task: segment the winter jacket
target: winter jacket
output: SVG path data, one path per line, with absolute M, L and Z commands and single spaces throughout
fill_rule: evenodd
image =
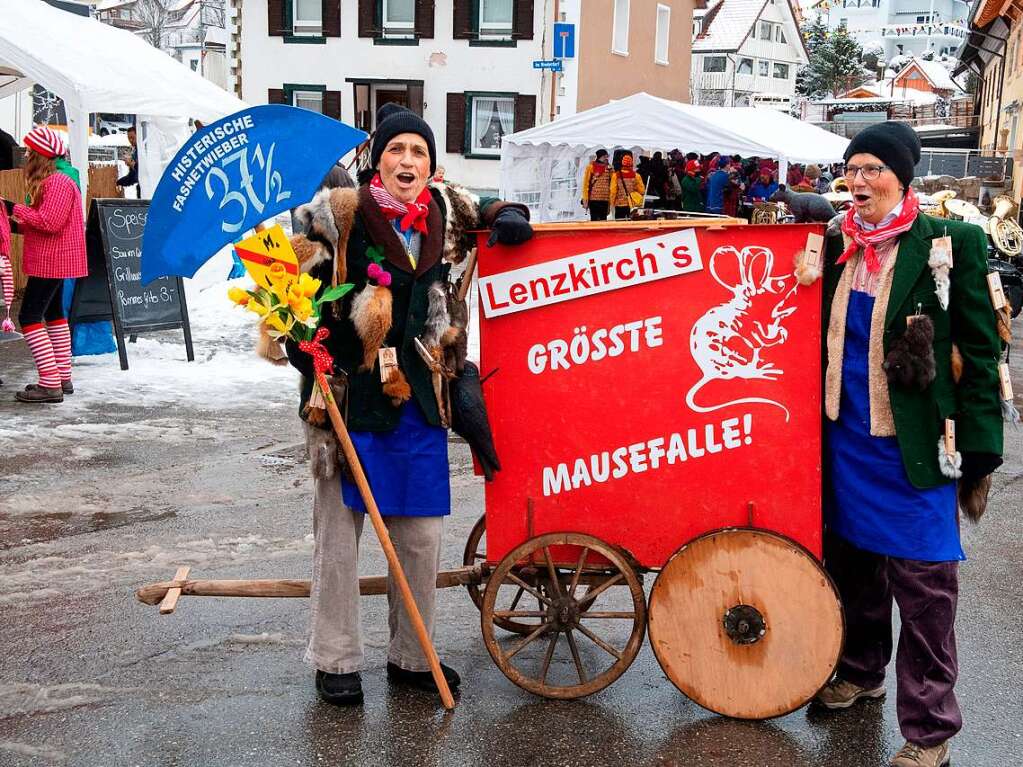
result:
M 630 199 L 633 192 L 638 193 L 641 197 L 645 195 L 645 186 L 641 177 L 638 172 L 630 179 L 622 177 L 619 171 L 615 171 L 611 177 L 610 194 L 611 206 L 616 208 L 627 207 L 631 208 L 642 207 L 642 202 L 638 205 Z
M 74 278 L 86 276 L 88 272 L 85 242 L 84 219 L 81 195 L 75 182 L 67 175 L 57 172 L 44 179 L 40 188 L 41 199 L 38 206 L 14 204 L 13 215 L 19 226 L 19 232 L 24 235 L 22 268 L 26 276 L 49 278 Z
M 938 447 L 946 418 L 955 418 L 957 451 L 1002 455 L 1003 429 L 997 368 L 1000 357 L 1000 343 L 986 281 L 986 234 L 976 225 L 948 219 L 937 220 L 920 213 L 910 230 L 899 237 L 891 284 L 883 327 L 871 328 L 872 344 L 875 334 L 882 345 L 881 361 L 906 330 L 906 317 L 917 313 L 918 308 L 933 320 L 936 378 L 923 392 L 889 384 L 882 378 L 871 385 L 871 399 L 887 397 L 901 454 L 910 482 L 917 488 L 933 488 L 951 481 L 939 470 Z M 846 266 L 837 264 L 846 244 L 842 235 L 834 232 L 828 238 L 823 279 L 823 307 L 825 391 L 826 415 L 834 421 L 838 417 L 843 349 L 835 335 L 844 318 L 849 294 L 842 281 Z M 935 281 L 928 262 L 932 240 L 946 233 L 952 237 L 953 252 L 948 309 L 942 309 L 935 293 Z M 958 385 L 952 381 L 952 344 L 957 346 L 963 358 L 963 373 Z M 837 316 L 835 329 L 830 327 L 833 314 Z
M 680 182 L 681 188 L 681 202 L 683 211 L 696 212 L 704 212 L 704 206 L 701 189 L 701 178 L 685 174 Z
M 594 173 L 594 167 L 597 163 L 591 162 L 586 167 L 582 181 L 582 204 L 585 208 L 591 200 L 596 201 L 607 202 L 610 198 L 610 189 L 612 169 L 609 163 L 603 163 L 604 168 L 603 173 L 598 174 Z
M 749 187 L 748 198 L 752 200 L 758 199 L 765 200 L 769 200 L 772 195 L 778 190 L 778 184 L 772 181 L 767 185 L 758 180 Z
M 728 172 L 722 169 L 719 169 L 712 173 L 707 180 L 707 211 L 713 213 L 722 213 L 724 205 L 724 193 L 728 183 Z
M 358 204 L 345 254 L 347 280 L 355 287 L 335 305 L 322 305 L 320 326 L 328 328 L 331 333 L 324 343 L 334 360 L 335 366 L 348 375 L 347 426 L 353 431 L 388 431 L 398 426 L 400 411 L 383 392 L 378 362 L 369 370 L 359 370 L 363 357 L 363 344 L 349 316 L 354 299 L 368 282 L 367 270 L 373 262 L 368 251 L 377 246 L 383 253 L 382 268 L 391 275 L 392 312 L 391 325 L 385 344 L 396 348 L 400 367 L 428 423 L 437 426 L 441 424 L 430 371 L 415 349 L 414 339 L 424 333 L 428 306 L 428 291 L 435 282 L 447 283 L 452 264 L 442 260 L 446 215 L 442 196 L 434 189 L 427 222 L 429 232 L 423 236 L 415 269 L 411 265 L 403 242 L 370 194 L 367 185 L 358 189 Z M 286 348 L 290 362 L 303 373 L 300 413 L 311 394 L 313 379 L 311 357 L 288 340 Z M 482 225 L 489 226 L 500 209 L 511 204 L 484 197 L 479 204 Z M 333 264 L 328 260 L 313 269 L 310 274 L 330 286 Z M 524 206 L 514 205 L 528 214 Z

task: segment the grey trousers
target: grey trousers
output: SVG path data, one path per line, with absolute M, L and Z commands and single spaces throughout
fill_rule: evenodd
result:
M 336 674 L 351 673 L 362 669 L 364 658 L 359 614 L 358 547 L 366 514 L 349 510 L 342 502 L 340 479 L 337 474 L 330 479 L 315 479 L 314 515 L 314 565 L 311 596 L 310 633 L 304 660 L 318 670 Z M 437 573 L 440 562 L 440 543 L 444 517 L 392 517 L 384 517 L 392 541 L 429 635 L 433 635 Z M 388 593 L 390 639 L 388 661 L 410 671 L 424 671 L 429 669 L 393 578 L 388 577 Z

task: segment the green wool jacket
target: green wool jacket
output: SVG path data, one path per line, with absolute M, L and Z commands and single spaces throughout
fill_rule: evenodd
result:
M 934 321 L 935 334 L 933 346 L 936 363 L 936 380 L 923 391 L 910 391 L 894 386 L 887 386 L 900 451 L 910 482 L 917 488 L 935 487 L 951 481 L 941 473 L 938 462 L 938 442 L 944 432 L 944 420 L 952 416 L 956 423 L 956 450 L 1002 455 L 1003 431 L 997 367 L 1000 359 L 1000 341 L 986 283 L 987 265 L 987 240 L 982 228 L 955 220 L 939 220 L 920 213 L 910 230 L 900 237 L 884 325 L 883 342 L 885 356 L 906 328 L 906 317 L 916 313 L 918 307 Z M 827 333 L 836 289 L 846 264 L 836 264 L 845 246 L 840 233 L 828 236 L 823 281 L 824 370 L 828 365 Z M 935 293 L 935 282 L 928 262 L 932 239 L 948 234 L 952 237 L 953 251 L 948 310 L 942 310 Z M 963 357 L 963 373 L 958 385 L 952 381 L 951 356 L 954 343 Z
M 324 344 L 334 359 L 335 366 L 348 375 L 347 403 L 339 403 L 349 429 L 356 431 L 387 431 L 397 427 L 401 412 L 383 392 L 378 363 L 370 370 L 359 371 L 363 356 L 363 345 L 349 316 L 354 298 L 367 284 L 367 270 L 373 262 L 369 250 L 375 246 L 383 250 L 382 268 L 391 275 L 392 323 L 385 345 L 397 348 L 399 364 L 428 423 L 439 427 L 441 423 L 429 369 L 416 351 L 414 340 L 424 332 L 428 308 L 428 291 L 434 283 L 447 281 L 452 265 L 442 260 L 446 214 L 441 196 L 435 192 L 427 220 L 428 233 L 423 236 L 416 268 L 412 267 L 400 237 L 369 195 L 368 186 L 359 188 L 359 200 L 346 250 L 347 281 L 355 287 L 334 306 L 323 304 L 320 326 L 329 328 L 330 334 Z M 300 409 L 301 413 L 311 394 L 313 379 L 310 357 L 289 341 L 287 347 L 289 360 L 303 373 Z M 498 210 L 508 204 L 491 198 L 482 198 L 479 203 L 481 224 L 489 227 Z M 322 281 L 325 289 L 331 282 L 332 263 L 329 259 L 310 273 Z

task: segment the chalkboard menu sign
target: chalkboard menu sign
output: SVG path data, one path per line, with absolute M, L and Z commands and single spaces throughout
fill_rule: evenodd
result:
M 94 199 L 89 214 L 86 235 L 89 266 L 89 275 L 76 281 L 69 319 L 71 323 L 112 319 L 114 327 L 122 370 L 129 369 L 124 336 L 151 331 L 182 328 L 188 361 L 194 359 L 183 285 L 180 277 L 161 277 L 144 286 L 141 281 L 142 238 L 148 212 L 149 200 L 118 199 Z

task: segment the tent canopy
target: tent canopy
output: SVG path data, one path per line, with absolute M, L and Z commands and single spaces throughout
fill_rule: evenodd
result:
M 502 137 L 501 197 L 528 205 L 537 221 L 563 220 L 583 217 L 579 186 L 584 165 L 598 148 L 623 148 L 648 151 L 679 149 L 684 152 L 736 154 L 746 157 L 779 158 L 783 175 L 789 162 L 840 162 L 849 143 L 846 139 L 772 109 L 695 106 L 639 93 L 553 122 Z
M 712 152 L 784 159 L 792 162 L 840 161 L 849 140 L 775 110 L 758 108 L 696 106 L 664 99 L 642 92 L 547 124 L 505 136 L 501 145 L 566 146 L 594 149 L 601 147 L 640 148 L 653 151 L 678 148 L 685 152 L 694 151 L 704 154 Z
M 130 32 L 103 24 L 93 19 L 64 11 L 37 0 L 4 0 L 0 21 L 0 97 L 10 95 L 37 83 L 62 98 L 67 112 L 73 161 L 80 170 L 87 169 L 86 141 L 89 112 L 128 113 L 156 118 L 199 119 L 209 123 L 246 107 L 245 103 L 208 81 Z

